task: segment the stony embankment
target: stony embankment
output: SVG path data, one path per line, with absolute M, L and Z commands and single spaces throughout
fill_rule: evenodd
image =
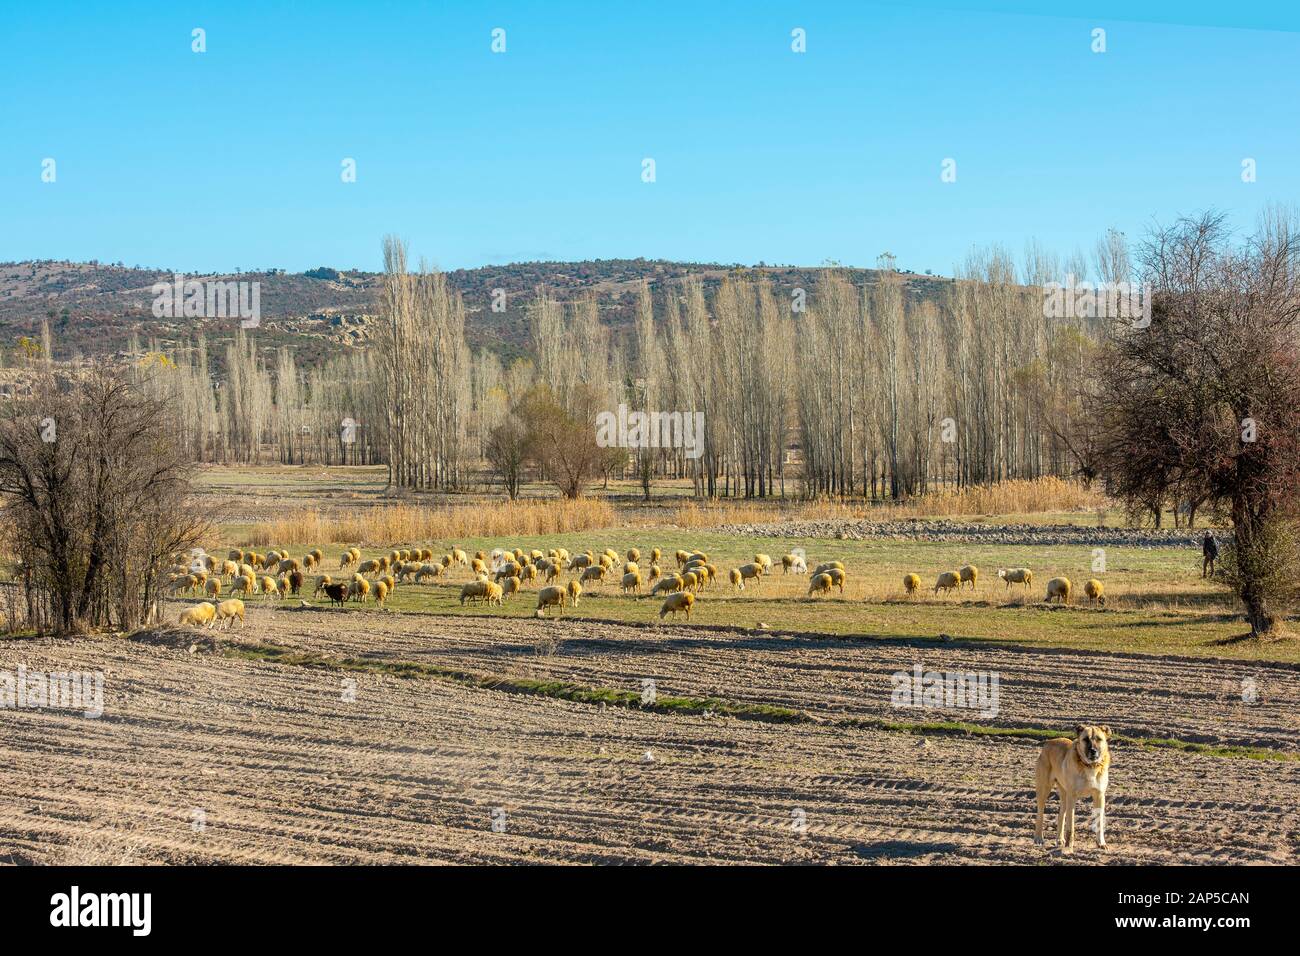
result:
M 758 524 L 731 524 L 714 529 L 719 532 L 746 536 L 781 538 L 823 538 L 843 540 L 899 540 L 1017 544 L 1116 546 L 1155 548 L 1199 546 L 1204 530 L 1104 527 L 1076 525 L 988 525 L 977 522 L 936 519 L 917 519 L 881 522 L 866 519 L 856 520 L 827 519 Z M 1221 543 L 1229 533 L 1219 529 L 1216 534 Z

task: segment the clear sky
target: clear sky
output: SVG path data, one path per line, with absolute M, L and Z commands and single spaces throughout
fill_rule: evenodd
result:
M 408 238 L 413 255 L 446 269 L 522 260 L 646 257 L 701 261 L 871 265 L 888 248 L 901 268 L 949 274 L 973 244 L 1000 242 L 1018 254 L 1030 236 L 1063 254 L 1088 247 L 1111 225 L 1137 236 L 1152 221 L 1213 206 L 1247 227 L 1265 202 L 1300 200 L 1300 4 L 1111 2 L 721 3 L 656 0 L 646 3 L 267 2 L 38 4 L 0 1 L 0 259 L 95 259 L 191 271 L 328 266 L 376 269 L 386 232 Z M 205 29 L 207 53 L 192 53 L 192 29 Z M 491 52 L 493 28 L 505 29 L 506 52 Z M 356 183 L 341 182 L 343 159 L 356 161 Z M 806 53 L 791 51 L 794 28 L 806 30 Z M 956 182 L 941 182 L 943 160 L 956 160 Z M 1242 182 L 1244 158 L 1255 159 L 1257 182 Z M 1106 53 L 1091 51 L 1096 27 L 1106 30 Z M 644 158 L 655 160 L 655 183 L 641 181 Z M 55 159 L 55 182 L 41 181 L 45 159 Z

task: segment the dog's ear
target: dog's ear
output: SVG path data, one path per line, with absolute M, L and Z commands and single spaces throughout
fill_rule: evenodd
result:
M 1098 729 L 1099 729 L 1106 738 L 1108 738 L 1111 736 L 1111 732 L 1110 728 L 1106 725 L 1099 725 Z
M 1085 733 L 1087 729 L 1087 725 L 1079 724 L 1075 728 L 1075 736 L 1077 737 L 1081 736 Z

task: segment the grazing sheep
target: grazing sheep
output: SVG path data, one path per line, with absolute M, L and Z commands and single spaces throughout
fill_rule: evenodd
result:
M 837 560 L 823 563 L 817 566 L 812 573 L 815 575 L 834 569 L 845 570 L 844 564 Z
M 215 598 L 220 596 L 222 588 L 222 582 L 220 578 L 214 577 L 206 581 L 205 589 L 208 596 Z
M 1013 569 L 998 569 L 998 577 L 1006 582 L 1006 588 L 1008 591 L 1012 583 L 1016 583 L 1024 585 L 1027 587 L 1032 584 L 1033 575 L 1031 570 L 1026 568 L 1017 568 Z
M 739 589 L 743 590 L 744 588 L 742 577 L 738 568 L 734 568 L 729 571 L 729 580 L 734 590 Z
M 270 576 L 263 576 L 260 580 L 262 593 L 265 595 L 273 595 L 278 598 L 281 594 L 276 579 Z
M 685 565 L 691 556 L 690 552 L 683 550 L 676 550 L 675 557 L 679 568 Z
M 522 573 L 522 566 L 513 560 L 502 565 L 500 569 L 495 573 L 494 579 L 498 582 L 506 578 L 513 577 L 521 577 Z
M 652 563 L 648 581 L 653 582 L 662 576 L 662 569 L 658 563 Z
M 841 594 L 844 594 L 844 585 L 846 573 L 843 569 L 836 568 L 832 568 L 823 573 L 827 574 L 831 579 L 833 585 L 838 587 Z
M 380 568 L 379 560 L 370 559 L 363 562 L 358 566 L 357 573 L 362 574 L 374 574 L 379 572 Z
M 1099 579 L 1090 579 L 1085 583 L 1084 590 L 1089 600 L 1089 604 L 1092 604 L 1094 600 L 1104 607 L 1106 600 L 1104 594 L 1104 585 Z
M 1060 599 L 1061 603 L 1068 604 L 1071 591 L 1071 583 L 1068 578 L 1062 577 L 1050 579 L 1047 585 L 1047 593 L 1044 601 L 1049 602 L 1055 597 Z
M 244 554 L 243 550 L 233 549 L 228 552 L 228 559 L 237 563 L 244 561 Z
M 277 564 L 283 556 L 279 551 L 271 550 L 264 556 L 263 561 L 264 564 Z M 243 558 L 238 560 L 244 560 Z
M 961 580 L 959 572 L 941 572 L 938 577 L 934 589 L 936 596 L 940 590 L 948 591 L 960 588 Z
M 471 572 L 476 575 L 481 574 L 486 574 L 488 570 L 488 565 L 484 560 L 477 557 L 471 558 L 470 567 Z
M 762 567 L 765 574 L 771 571 L 773 567 L 773 560 L 768 554 L 758 553 L 754 557 L 754 563 Z
M 316 578 L 315 586 L 313 596 L 315 598 L 330 585 L 333 583 L 329 574 L 322 574 Z
M 503 594 L 503 599 L 507 596 L 519 593 L 522 587 L 522 582 L 520 577 L 516 576 L 512 576 L 505 579 L 501 582 L 501 586 Z
M 256 580 L 254 575 L 240 575 L 232 584 L 231 589 L 231 594 L 240 593 L 246 596 L 251 596 L 256 592 L 257 588 Z
M 556 607 L 561 617 L 568 593 L 561 587 L 550 586 L 539 590 L 536 612 L 536 616 L 540 618 L 545 616 L 544 609 L 548 607 Z
M 319 548 L 314 548 L 310 553 L 313 559 L 314 564 L 318 566 L 324 561 L 324 552 Z
M 661 559 L 662 553 L 660 547 L 655 547 L 651 549 L 650 563 L 652 564 L 658 563 Z
M 810 598 L 815 594 L 829 594 L 832 586 L 832 580 L 829 574 L 824 572 L 813 575 L 810 581 L 808 594 Z
M 484 599 L 487 595 L 490 582 L 483 580 L 477 580 L 464 584 L 460 593 L 460 604 L 463 606 L 467 600 L 471 600 L 475 601 Z
M 345 551 L 340 555 L 339 564 L 339 570 L 343 570 L 353 564 L 354 560 L 354 557 L 351 551 Z
M 593 561 L 593 556 L 589 553 L 574 555 L 569 562 L 566 570 L 572 571 L 585 569 L 592 565 Z
M 741 588 L 743 590 L 746 582 L 752 580 L 757 584 L 761 583 L 761 579 L 764 572 L 763 566 L 758 564 L 750 563 L 741 566 L 735 570 L 739 572 Z M 732 580 L 734 585 L 735 579 L 733 575 Z
M 231 579 L 239 575 L 240 568 L 239 564 L 232 560 L 228 560 L 222 563 L 221 574 L 222 578 Z
M 387 598 L 390 592 L 390 588 L 386 582 L 381 580 L 375 584 L 375 600 L 378 605 L 383 605 Z
M 245 607 L 242 600 L 234 599 L 228 599 L 220 603 L 216 609 L 217 622 L 225 621 L 227 628 L 231 627 L 237 617 L 241 625 L 244 623 Z
M 564 548 L 558 548 L 556 551 L 556 556 L 560 564 L 563 565 L 569 561 L 570 553 Z
M 239 565 L 239 576 L 244 577 L 251 577 L 255 580 L 257 576 L 256 569 L 251 564 L 246 563 Z
M 582 592 L 582 587 L 576 579 L 570 581 L 567 586 L 567 591 L 571 605 L 577 608 Z
M 350 586 L 342 582 L 325 584 L 325 592 L 331 605 L 336 604 L 342 607 L 350 594 Z
M 439 562 L 444 569 L 444 570 L 449 569 L 454 562 L 451 554 L 444 554 Z
M 687 591 L 669 595 L 661 606 L 659 616 L 661 620 L 671 613 L 675 619 L 678 612 L 684 612 L 688 621 L 690 617 L 690 611 L 695 601 L 695 596 Z
M 630 548 L 626 553 L 626 562 L 633 564 L 639 561 L 641 555 L 639 550 L 635 548 Z
M 697 591 L 700 585 L 700 576 L 694 571 L 687 571 L 682 574 L 683 584 L 683 590 L 694 592 Z
M 603 581 L 606 571 L 606 565 L 602 564 L 597 564 L 585 569 L 578 580 L 584 584 L 588 582 L 599 582 Z
M 362 578 L 363 579 L 353 581 L 349 588 L 349 597 L 354 600 L 360 603 L 365 603 L 368 598 L 371 588 L 370 582 Z
M 419 559 L 423 562 L 431 561 L 433 558 L 433 550 L 428 548 L 424 548 L 420 550 Z
M 903 584 L 906 593 L 910 596 L 915 596 L 918 592 L 922 584 L 920 576 L 914 573 L 904 575 Z
M 379 582 L 385 584 L 389 592 L 392 593 L 396 587 L 396 580 L 392 574 L 387 574 L 379 578 Z
M 548 562 L 545 572 L 545 581 L 549 583 L 558 579 L 561 572 L 559 562 Z
M 621 588 L 624 592 L 632 591 L 634 593 L 639 593 L 639 589 L 642 583 L 642 579 L 639 571 L 633 570 L 622 575 Z
M 430 578 L 436 578 L 442 575 L 444 571 L 443 565 L 436 563 L 426 563 L 421 565 L 415 574 L 415 580 L 417 584 L 424 580 Z
M 458 549 L 452 549 L 451 553 L 451 557 L 454 562 L 463 566 L 468 564 L 468 557 L 465 551 Z
M 189 607 L 180 613 L 178 622 L 182 625 L 191 626 L 210 626 L 216 614 L 216 608 L 213 604 L 205 602 Z
M 523 568 L 522 580 L 526 583 L 531 583 L 536 581 L 538 573 L 538 568 L 536 564 L 530 563 Z
M 503 606 L 503 586 L 492 582 L 486 582 L 487 589 L 486 598 L 486 603 L 490 605 L 494 604 L 498 606 Z
M 652 588 L 650 594 L 652 596 L 661 593 L 670 593 L 682 590 L 685 586 L 685 578 L 680 574 L 675 573 L 661 578 Z
M 959 576 L 962 583 L 969 582 L 973 590 L 975 589 L 979 572 L 976 566 L 969 564 L 959 568 Z
M 626 573 L 636 572 L 640 570 L 636 560 L 629 560 L 624 563 L 623 569 L 625 574 Z
M 782 559 L 783 570 L 783 574 L 790 573 L 807 573 L 807 568 L 806 563 L 803 558 L 795 554 L 792 553 L 783 555 Z

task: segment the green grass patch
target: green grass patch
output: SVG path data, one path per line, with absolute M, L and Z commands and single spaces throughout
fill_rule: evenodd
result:
M 714 697 L 658 696 L 653 704 L 644 704 L 638 692 L 580 685 L 570 682 L 484 675 L 417 662 L 334 658 L 315 652 L 305 652 L 263 643 L 255 645 L 225 643 L 221 647 L 221 653 L 228 657 L 342 671 L 384 674 L 404 678 L 432 678 L 477 688 L 548 697 L 586 704 L 599 704 L 665 713 L 703 714 L 707 712 L 744 719 L 785 723 L 809 721 L 810 717 L 796 710 L 764 704 L 741 703 Z
M 581 685 L 572 682 L 484 675 L 417 662 L 330 657 L 316 652 L 297 651 L 277 645 L 261 643 L 255 645 L 223 643 L 219 651 L 226 657 L 340 671 L 386 674 L 403 678 L 432 678 L 475 688 L 546 697 L 591 705 L 602 705 L 662 713 L 697 714 L 711 713 L 741 719 L 780 723 L 814 723 L 931 736 L 1009 737 L 1042 740 L 1073 736 L 1066 730 L 1029 726 L 1009 727 L 956 721 L 908 722 L 866 717 L 835 719 L 820 718 L 796 709 L 765 704 L 737 702 L 715 697 L 658 696 L 653 704 L 643 703 L 641 695 L 634 691 Z M 1155 738 L 1113 735 L 1112 743 L 1129 744 L 1148 750 L 1172 749 L 1204 756 L 1281 761 L 1300 761 L 1300 754 L 1266 748 L 1215 744 L 1166 738 Z

